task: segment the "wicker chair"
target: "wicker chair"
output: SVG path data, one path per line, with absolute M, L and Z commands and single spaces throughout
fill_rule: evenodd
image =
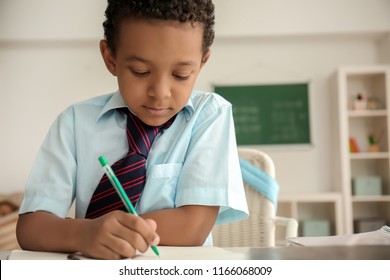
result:
M 264 195 L 250 186 L 246 182 L 244 185 L 249 212 L 249 218 L 242 221 L 220 225 L 216 225 L 212 230 L 214 246 L 223 247 L 272 247 L 276 245 L 285 245 L 286 239 L 290 237 L 297 237 L 298 224 L 296 219 L 276 216 L 276 205 Z M 246 148 L 238 148 L 240 158 L 244 159 L 263 171 L 273 178 L 275 178 L 275 168 L 272 159 L 265 153 L 256 149 Z M 279 242 L 276 241 L 276 227 L 282 234 L 282 240 Z
M 19 208 L 23 195 L 22 193 L 15 193 L 11 194 L 5 195 L 0 195 L 0 251 L 7 251 L 15 249 L 20 249 L 19 245 L 16 238 L 16 227 L 18 219 L 19 214 L 18 212 Z

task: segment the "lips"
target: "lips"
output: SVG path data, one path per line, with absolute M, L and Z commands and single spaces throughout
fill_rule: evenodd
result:
M 146 106 L 144 107 L 148 110 L 161 111 L 166 110 L 166 108 L 156 107 L 152 107 Z
M 163 114 L 168 110 L 168 108 L 158 107 L 148 106 L 144 106 L 145 109 L 151 114 L 158 114 L 156 115 Z

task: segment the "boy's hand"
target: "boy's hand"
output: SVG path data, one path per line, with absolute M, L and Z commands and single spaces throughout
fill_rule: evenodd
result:
M 105 259 L 119 259 L 128 257 L 132 257 L 136 254 L 136 250 L 144 253 L 150 245 L 157 245 L 160 239 L 156 232 L 157 224 L 152 220 L 147 220 L 122 211 L 114 211 L 92 220 L 86 220 L 85 227 L 82 231 L 81 244 L 80 243 L 81 253 L 94 258 Z

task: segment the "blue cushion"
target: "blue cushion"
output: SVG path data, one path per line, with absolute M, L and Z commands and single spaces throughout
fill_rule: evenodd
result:
M 248 184 L 253 188 L 266 197 L 274 204 L 276 211 L 277 207 L 278 195 L 280 189 L 278 184 L 275 179 L 270 176 L 265 172 L 248 161 L 240 158 L 240 164 L 243 180 L 244 182 Z

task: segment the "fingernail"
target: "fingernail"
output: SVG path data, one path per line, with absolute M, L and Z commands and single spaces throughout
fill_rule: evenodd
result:
M 157 234 L 156 236 L 151 243 L 151 245 L 158 245 L 160 240 L 159 236 Z

